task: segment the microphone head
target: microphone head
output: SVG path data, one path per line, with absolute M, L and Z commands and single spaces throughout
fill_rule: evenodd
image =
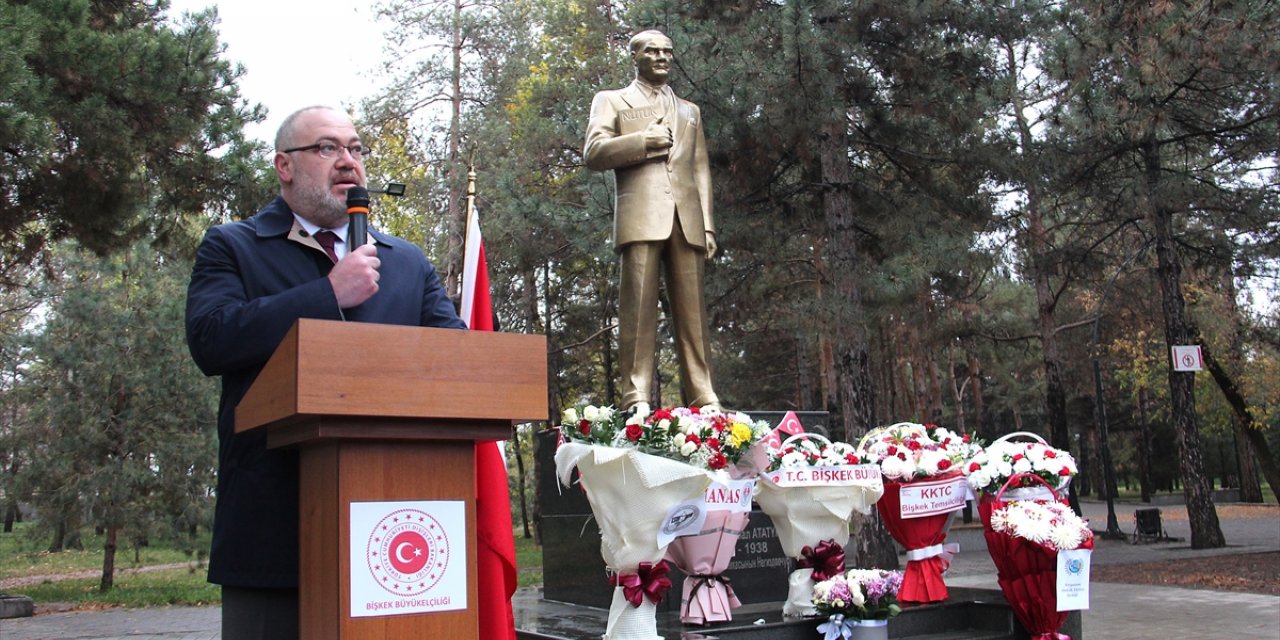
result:
M 346 203 L 349 214 L 353 208 L 361 209 L 360 213 L 367 213 L 370 201 L 367 188 L 360 186 L 351 186 L 347 192 L 346 197 Z

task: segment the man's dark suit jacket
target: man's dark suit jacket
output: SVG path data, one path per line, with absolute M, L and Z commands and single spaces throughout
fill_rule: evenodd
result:
M 381 260 L 379 292 L 360 306 L 340 311 L 327 275 L 332 266 L 330 259 L 301 232 L 288 205 L 279 196 L 250 219 L 210 228 L 199 248 L 188 291 L 186 318 L 187 340 L 195 362 L 207 376 L 222 375 L 222 393 L 218 416 L 219 470 L 209 581 L 229 587 L 289 588 L 298 586 L 299 500 L 298 456 L 295 450 L 267 450 L 263 430 L 234 434 L 234 409 L 280 341 L 299 317 L 418 326 L 464 328 L 434 269 L 418 247 L 398 238 L 370 230 Z M 334 353 L 333 364 L 338 368 L 346 354 Z

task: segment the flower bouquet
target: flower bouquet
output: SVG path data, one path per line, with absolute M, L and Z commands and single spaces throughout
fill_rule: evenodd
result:
M 1093 545 L 1093 535 L 1087 524 L 1066 505 L 1056 500 L 1042 501 L 1035 500 L 1005 501 L 1003 486 L 993 500 L 989 526 L 984 532 L 990 553 L 998 572 L 998 583 L 1015 614 L 1034 640 L 1071 640 L 1057 632 L 1065 620 L 1067 610 L 1087 608 L 1088 557 Z M 1043 479 L 1031 474 L 1016 474 L 1006 482 L 1006 487 L 1024 486 L 1022 482 L 1043 483 Z
M 962 469 L 973 492 L 981 494 L 978 507 L 979 515 L 985 529 L 989 529 L 990 516 L 996 492 L 1003 491 L 1008 500 L 1060 501 L 1060 493 L 1067 488 L 1077 469 L 1076 463 L 1068 452 L 1049 446 L 1040 436 L 1026 432 L 1016 432 L 1002 436 L 972 458 Z M 1021 475 L 1020 480 L 1008 487 L 1009 479 Z M 1014 442 L 1015 437 L 1029 438 L 1032 442 Z
M 869 570 L 854 569 L 834 576 L 814 585 L 812 601 L 818 613 L 829 618 L 816 629 L 824 634 L 824 640 L 887 640 L 887 620 L 902 612 L 895 599 L 902 585 L 903 577 L 902 572 L 873 569 Z
M 966 461 L 982 449 L 967 435 L 962 436 L 943 428 L 913 423 L 899 423 L 870 431 L 859 443 L 858 456 L 865 461 L 879 466 L 885 481 L 885 493 L 876 506 L 889 533 L 906 551 L 907 563 L 899 599 L 909 602 L 932 602 L 945 600 L 949 594 L 941 575 L 949 568 L 951 559 L 959 550 L 958 545 L 945 543 L 950 524 L 956 511 L 964 507 L 968 491 L 962 469 Z
M 691 435 L 692 426 L 682 428 L 681 419 L 691 423 L 699 422 L 697 408 L 656 416 L 642 403 L 622 412 L 606 407 L 589 406 L 565 411 L 560 429 L 564 440 L 554 456 L 559 480 L 568 487 L 575 467 L 601 532 L 601 552 L 615 587 L 604 638 L 608 640 L 648 640 L 658 638 L 656 627 L 656 607 L 671 585 L 663 558 L 671 538 L 663 535 L 674 507 L 702 495 L 712 481 L 711 471 L 728 467 L 735 452 L 728 440 L 719 444 Z
M 797 561 L 798 569 L 790 573 L 787 599 L 782 610 L 785 616 L 814 616 L 817 611 L 812 602 L 813 585 L 844 571 L 844 546 L 849 540 L 849 521 L 854 510 L 867 515 L 884 490 L 878 466 L 861 464 L 852 446 L 842 442 L 831 442 L 815 434 L 799 434 L 786 439 L 780 448 L 769 451 L 769 469 L 761 475 L 756 488 L 756 499 L 762 510 L 771 517 L 784 552 Z
M 699 529 L 676 538 L 668 545 L 667 558 L 686 574 L 682 590 L 681 623 L 700 624 L 732 620 L 732 609 L 741 606 L 728 580 L 723 575 L 734 556 L 738 539 L 746 527 L 751 512 L 751 497 L 760 465 L 756 459 L 758 446 L 770 433 L 770 426 L 765 421 L 753 421 L 745 414 L 738 412 L 696 411 L 682 408 L 653 411 L 648 421 L 675 420 L 678 440 L 683 436 L 682 449 L 704 446 L 721 453 L 729 465 L 714 472 L 715 479 L 704 494 L 699 507 L 705 510 L 706 518 Z M 720 461 L 711 454 L 708 466 L 719 465 Z

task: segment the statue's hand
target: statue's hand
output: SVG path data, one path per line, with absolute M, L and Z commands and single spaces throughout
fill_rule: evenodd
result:
M 718 248 L 715 238 L 715 235 L 711 231 L 705 232 L 706 258 L 708 261 L 712 259 L 716 253 Z
M 669 149 L 673 144 L 673 135 L 669 127 L 662 124 L 663 116 L 648 125 L 643 132 L 646 150 L 654 150 Z

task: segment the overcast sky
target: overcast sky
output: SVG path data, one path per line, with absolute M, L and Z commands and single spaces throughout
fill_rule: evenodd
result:
M 381 59 L 381 31 L 368 4 L 320 0 L 171 0 L 170 15 L 176 20 L 184 11 L 193 12 L 214 5 L 218 7 L 220 40 L 228 46 L 223 58 L 242 64 L 246 71 L 240 82 L 241 95 L 249 101 L 262 104 L 268 111 L 265 122 L 247 129 L 248 135 L 270 143 L 280 122 L 295 109 L 315 104 L 351 105 L 371 93 L 375 83 L 372 72 Z

